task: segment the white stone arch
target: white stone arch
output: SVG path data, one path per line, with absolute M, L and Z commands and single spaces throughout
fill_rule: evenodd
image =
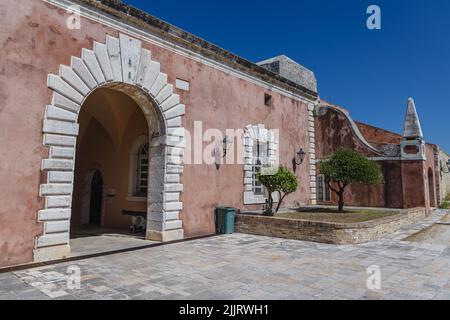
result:
M 268 160 L 270 166 L 275 166 L 279 164 L 278 144 L 279 138 L 279 134 L 278 130 L 271 130 L 266 128 L 264 124 L 259 124 L 255 125 L 247 125 L 244 129 L 243 141 L 244 151 L 244 205 L 260 204 L 264 204 L 267 198 L 262 195 L 255 195 L 253 191 L 253 182 L 252 178 L 253 168 L 253 150 L 254 142 L 258 140 L 262 142 L 268 143 Z M 278 196 L 275 192 L 273 195 L 274 201 L 278 201 Z
M 97 88 L 106 87 L 123 92 L 135 100 L 143 112 L 148 122 L 157 123 L 159 132 L 149 132 L 152 162 L 149 177 L 147 238 L 160 241 L 168 241 L 182 239 L 184 235 L 180 214 L 183 206 L 179 196 L 183 189 L 181 178 L 183 170 L 182 157 L 185 146 L 185 134 L 181 119 L 185 112 L 185 106 L 180 103 L 180 97 L 173 92 L 173 85 L 167 83 L 167 75 L 161 72 L 159 63 L 151 59 L 151 52 L 143 48 L 141 41 L 120 33 L 118 38 L 107 35 L 106 44 L 95 42 L 92 50 L 83 47 L 81 57 L 72 57 L 70 66 L 61 65 L 58 75 L 49 74 L 47 84 L 53 92 L 51 104 L 46 107 L 43 128 L 43 144 L 49 147 L 49 158 L 42 160 L 42 170 L 47 172 L 47 183 L 40 185 L 40 196 L 45 198 L 45 209 L 38 211 L 38 221 L 43 223 L 44 229 L 42 235 L 37 237 L 34 254 L 34 261 L 42 261 L 66 256 L 70 252 L 69 235 L 73 186 L 76 140 L 79 128 L 77 121 L 80 110 L 87 97 Z

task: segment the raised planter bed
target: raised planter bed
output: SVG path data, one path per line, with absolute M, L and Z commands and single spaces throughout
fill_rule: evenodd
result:
M 242 233 L 283 238 L 334 244 L 354 244 L 363 243 L 379 239 L 386 235 L 394 232 L 406 225 L 414 223 L 423 219 L 427 216 L 428 212 L 426 208 L 416 208 L 412 209 L 403 210 L 398 214 L 366 222 L 348 223 L 320 222 L 285 218 L 246 214 L 240 214 L 236 215 L 235 232 Z

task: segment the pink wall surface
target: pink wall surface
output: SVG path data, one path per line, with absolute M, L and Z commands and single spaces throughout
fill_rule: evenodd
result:
M 81 30 L 68 30 L 66 26 L 67 12 L 38 0 L 2 0 L 0 6 L 2 24 L 0 31 L 0 144 L 2 151 L 0 155 L 0 247 L 0 266 L 20 264 L 31 261 L 35 237 L 42 233 L 42 227 L 37 221 L 37 211 L 43 207 L 43 201 L 39 196 L 39 184 L 45 183 L 46 175 L 41 172 L 41 160 L 47 157 L 48 149 L 42 144 L 42 125 L 45 107 L 51 100 L 51 91 L 45 86 L 48 73 L 58 74 L 59 64 L 70 65 L 70 56 L 80 56 L 82 48 L 92 48 L 94 40 L 104 43 L 106 35 L 118 36 L 118 31 L 83 18 Z M 249 124 L 264 124 L 268 129 L 280 129 L 280 162 L 291 168 L 294 155 L 302 146 L 307 153 L 309 148 L 307 113 L 307 105 L 271 91 L 274 101 L 272 108 L 264 105 L 264 93 L 269 91 L 262 87 L 191 59 L 181 56 L 155 45 L 143 42 L 143 47 L 152 50 L 152 60 L 160 62 L 161 71 L 168 74 L 170 83 L 174 84 L 177 77 L 190 82 L 190 92 L 176 90 L 187 110 L 182 123 L 192 132 L 194 121 L 202 121 L 204 130 L 209 128 L 226 129 L 242 129 Z M 243 165 L 224 165 L 217 169 L 215 165 L 186 165 L 182 180 L 184 185 L 182 218 L 186 237 L 202 235 L 213 233 L 213 209 L 215 205 L 222 204 L 243 209 L 259 209 L 260 207 L 244 207 L 243 202 Z M 286 198 L 286 206 L 309 202 L 310 192 L 309 164 L 307 159 L 296 171 L 299 183 L 298 191 Z
M 359 184 L 354 184 L 348 187 L 345 193 L 345 205 L 354 206 L 400 208 L 428 207 L 436 203 L 436 173 L 434 151 L 434 145 L 427 144 L 425 150 L 427 161 L 402 161 L 398 160 L 376 161 L 379 165 L 385 180 L 383 184 L 371 186 Z M 366 148 L 354 134 L 347 119 L 342 115 L 329 110 L 325 115 L 316 118 L 316 159 L 325 159 L 341 148 L 353 149 L 368 157 L 378 156 Z M 385 130 L 361 123 L 357 123 L 361 133 L 367 141 L 376 147 L 380 147 L 384 144 L 400 144 L 401 136 Z M 428 173 L 430 168 L 434 179 L 432 193 L 429 192 Z M 331 203 L 337 204 L 339 198 L 332 192 Z M 430 193 L 435 200 L 430 200 Z M 320 164 L 318 166 L 320 173 Z

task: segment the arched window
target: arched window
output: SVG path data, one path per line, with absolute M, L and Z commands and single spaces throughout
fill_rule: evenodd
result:
M 149 166 L 150 159 L 149 154 L 149 140 L 148 136 L 143 135 L 136 138 L 132 146 L 130 151 L 129 170 L 129 187 L 127 200 L 135 202 L 143 202 L 147 201 L 148 182 Z
M 135 177 L 136 185 L 135 189 L 136 191 L 135 196 L 142 197 L 146 197 L 148 188 L 148 179 L 149 157 L 149 144 L 148 142 L 141 145 L 138 152 L 137 162 L 136 179 Z

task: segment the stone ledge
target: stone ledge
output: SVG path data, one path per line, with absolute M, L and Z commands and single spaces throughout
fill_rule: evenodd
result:
M 146 238 L 148 240 L 150 240 L 162 242 L 168 242 L 180 240 L 184 239 L 184 233 L 183 229 L 175 229 L 177 230 L 163 231 L 147 231 Z
M 424 208 L 416 208 L 412 209 L 404 210 L 399 214 L 392 216 L 365 222 L 357 223 L 341 223 L 321 222 L 252 215 L 236 215 L 235 232 L 241 233 L 299 240 L 335 244 L 354 244 L 363 243 L 379 239 L 398 230 L 403 227 L 421 220 L 427 217 L 428 211 Z

